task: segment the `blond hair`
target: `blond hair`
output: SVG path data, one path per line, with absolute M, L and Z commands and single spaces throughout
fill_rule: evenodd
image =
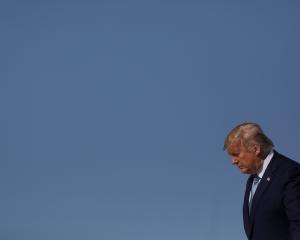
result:
M 255 123 L 246 123 L 248 122 L 240 124 L 239 125 L 232 129 L 228 135 L 227 136 L 224 143 L 224 150 L 227 150 L 230 146 L 234 144 L 239 140 L 240 140 L 243 145 L 249 149 L 253 148 L 255 144 L 259 144 L 261 147 L 262 151 L 266 154 L 270 152 L 274 145 L 272 141 L 268 138 L 259 125 Z

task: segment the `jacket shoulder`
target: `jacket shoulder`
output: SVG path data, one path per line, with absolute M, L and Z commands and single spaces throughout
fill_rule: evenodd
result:
M 276 151 L 274 151 L 274 160 L 277 164 L 280 169 L 283 170 L 283 169 L 287 171 L 294 171 L 299 172 L 300 170 L 300 164 L 294 160 L 293 160 L 288 157 L 281 154 Z

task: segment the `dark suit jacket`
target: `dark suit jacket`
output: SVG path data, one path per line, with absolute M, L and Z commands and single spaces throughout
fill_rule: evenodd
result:
M 253 175 L 250 175 L 247 184 L 244 198 L 243 215 L 245 232 L 249 240 L 300 240 L 300 165 L 296 162 L 274 151 L 274 155 L 269 164 L 258 186 L 253 198 L 250 216 L 249 213 L 249 195 L 251 188 L 253 179 Z

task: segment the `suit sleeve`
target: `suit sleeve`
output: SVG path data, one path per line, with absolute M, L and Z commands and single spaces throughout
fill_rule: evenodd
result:
M 294 169 L 290 175 L 289 181 L 287 182 L 284 193 L 284 204 L 286 213 L 289 220 L 290 229 L 290 233 L 292 238 L 292 240 L 299 240 L 300 238 L 300 168 L 298 167 Z

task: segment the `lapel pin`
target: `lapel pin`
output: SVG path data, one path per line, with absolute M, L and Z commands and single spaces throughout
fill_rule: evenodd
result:
M 267 179 L 268 183 L 271 179 L 269 176 Z

